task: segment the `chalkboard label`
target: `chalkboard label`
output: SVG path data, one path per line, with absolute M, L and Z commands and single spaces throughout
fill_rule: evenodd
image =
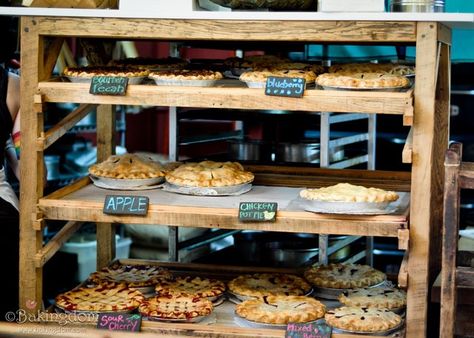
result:
M 133 196 L 111 195 L 107 195 L 105 199 L 103 211 L 106 214 L 132 215 L 146 215 L 148 210 L 149 202 L 149 198 L 145 196 Z
M 258 221 L 262 222 L 275 221 L 277 211 L 278 207 L 278 204 L 273 202 L 241 202 L 239 206 L 239 221 Z
M 285 336 L 287 338 L 331 338 L 332 329 L 330 326 L 324 323 L 288 323 L 287 326 Z
M 139 332 L 141 327 L 142 317 L 138 314 L 109 314 L 99 313 L 98 317 L 97 328 L 112 331 L 122 331 Z
M 128 85 L 128 77 L 98 76 L 94 76 L 91 81 L 90 90 L 90 94 L 99 95 L 109 95 L 124 96 Z
M 304 91 L 306 87 L 306 82 L 304 78 L 298 78 L 276 77 L 271 77 L 271 76 L 267 78 L 265 90 L 266 95 L 274 96 L 295 97 L 301 97 L 304 95 Z

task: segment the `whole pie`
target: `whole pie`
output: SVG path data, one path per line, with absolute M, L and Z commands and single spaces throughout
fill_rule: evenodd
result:
M 388 287 L 374 287 L 370 288 L 364 288 L 344 291 L 338 298 L 340 302 L 347 306 L 370 307 L 377 308 L 398 309 L 406 306 L 406 295 L 405 291 L 396 288 Z
M 316 79 L 316 83 L 321 86 L 326 87 L 345 88 L 368 89 L 399 88 L 404 88 L 410 86 L 411 84 L 410 80 L 403 76 L 392 75 L 383 72 L 373 73 L 343 73 L 326 73 L 319 75 Z
M 118 179 L 143 179 L 164 177 L 165 174 L 162 165 L 150 158 L 142 155 L 130 154 L 125 154 L 123 155 L 111 155 L 106 161 L 93 165 L 89 169 L 89 173 L 94 176 Z
M 201 298 L 212 298 L 222 296 L 226 288 L 224 283 L 218 280 L 191 276 L 184 276 L 182 277 L 177 277 L 173 280 L 165 280 L 161 281 L 156 285 L 155 290 L 159 296 L 167 297 L 186 296 Z
M 262 299 L 257 299 L 247 300 L 241 303 L 236 306 L 236 314 L 246 319 L 261 323 L 282 324 L 286 324 L 290 322 L 309 322 L 323 317 L 325 313 L 325 306 L 320 302 L 312 297 L 302 296 L 269 296 Z
M 413 75 L 415 74 L 415 67 L 407 65 L 388 63 L 374 64 L 376 63 L 349 63 L 347 64 L 340 64 L 332 65 L 329 69 L 329 73 L 344 73 L 348 74 L 353 73 L 377 73 L 381 72 L 389 74 L 402 76 Z
M 402 319 L 400 316 L 387 309 L 348 307 L 342 307 L 327 311 L 325 317 L 326 322 L 331 326 L 339 329 L 363 332 L 376 332 L 389 330 L 397 326 L 401 323 Z
M 260 298 L 271 295 L 280 296 L 278 295 L 294 296 L 307 295 L 311 290 L 311 286 L 302 278 L 295 275 L 287 274 L 259 273 L 256 274 L 239 276 L 228 283 L 228 289 L 233 293 L 242 296 L 246 296 Z
M 68 67 L 64 69 L 63 74 L 65 76 L 72 77 L 87 78 L 91 78 L 94 76 L 127 77 L 146 77 L 149 73 L 149 71 L 145 69 L 139 69 L 131 67 L 121 66 L 89 66 L 87 67 Z
M 388 202 L 392 202 L 398 199 L 398 194 L 394 192 L 372 187 L 368 188 L 363 186 L 348 184 L 350 183 L 340 183 L 335 185 L 316 189 L 305 189 L 299 192 L 301 199 L 330 202 L 373 202 L 377 203 Z
M 213 305 L 211 301 L 205 298 L 201 298 L 185 296 L 169 297 L 162 297 L 159 296 L 155 297 L 149 298 L 142 302 L 138 310 L 142 315 L 153 318 L 173 320 L 187 320 L 202 316 L 208 316 L 213 310 Z
M 176 70 L 154 71 L 150 72 L 149 77 L 153 79 L 174 80 L 218 80 L 223 78 L 223 74 L 217 71 L 207 70 L 188 70 Z
M 331 263 L 333 264 L 315 266 L 311 267 L 305 271 L 304 276 L 311 284 L 317 287 L 343 289 L 368 287 L 383 282 L 386 278 L 386 274 L 367 265 L 353 264 Z
M 175 185 L 193 187 L 220 187 L 237 185 L 252 182 L 254 177 L 254 176 L 251 172 L 245 171 L 241 164 L 237 162 L 225 162 L 204 161 L 197 163 L 193 162 L 184 164 L 172 171 L 166 174 L 166 181 Z
M 168 270 L 162 267 L 154 265 L 129 265 L 115 264 L 109 267 L 106 267 L 98 271 L 92 273 L 89 278 L 92 282 L 99 284 L 110 282 L 124 283 L 131 287 L 144 287 L 153 286 L 162 281 L 171 279 L 172 275 Z
M 144 299 L 142 293 L 132 288 L 129 288 L 127 284 L 110 282 L 111 283 L 104 283 L 90 287 L 80 287 L 59 295 L 55 298 L 56 306 L 64 310 L 71 311 L 109 312 L 110 311 L 116 312 L 129 311 L 136 309 Z
M 314 83 L 316 78 L 316 74 L 311 70 L 289 70 L 267 69 L 262 70 L 250 71 L 242 73 L 239 79 L 244 82 L 266 82 L 267 78 L 271 76 L 276 77 L 303 78 L 304 78 L 307 83 Z

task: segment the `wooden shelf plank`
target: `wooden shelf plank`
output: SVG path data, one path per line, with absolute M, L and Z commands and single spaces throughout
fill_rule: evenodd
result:
M 267 109 L 281 110 L 320 111 L 357 112 L 402 115 L 412 106 L 412 91 L 402 92 L 372 92 L 366 91 L 360 92 L 308 89 L 303 98 L 278 97 L 265 95 L 263 89 L 252 89 L 243 87 L 237 81 L 234 86 L 208 87 L 160 86 L 152 85 L 129 85 L 125 96 L 115 96 L 93 95 L 89 93 L 89 85 L 80 83 L 54 82 L 41 82 L 38 89 L 46 102 L 65 102 L 107 104 L 144 105 L 190 107 L 242 109 Z

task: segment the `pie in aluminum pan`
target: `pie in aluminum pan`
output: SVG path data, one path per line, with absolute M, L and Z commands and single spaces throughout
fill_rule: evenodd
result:
M 63 75 L 74 78 L 91 78 L 95 76 L 125 77 L 146 77 L 149 73 L 149 71 L 144 69 L 139 69 L 131 67 L 121 66 L 89 66 L 87 67 L 68 67 L 63 71 Z
M 211 301 L 205 298 L 200 298 L 184 296 L 171 297 L 158 297 L 147 298 L 139 307 L 139 312 L 144 316 L 161 319 L 176 320 L 188 320 L 197 317 L 210 315 L 213 310 L 213 305 Z
M 404 76 L 399 76 L 381 72 L 377 73 L 326 73 L 319 75 L 316 79 L 316 83 L 322 87 L 326 87 L 346 89 L 382 89 L 386 88 L 390 89 L 405 88 L 411 86 L 411 81 Z
M 135 287 L 139 288 L 157 285 L 156 284 L 161 281 L 171 279 L 173 275 L 168 270 L 162 267 L 154 265 L 123 265 L 118 263 L 108 267 L 106 267 L 98 271 L 94 272 L 90 275 L 89 280 L 98 284 L 111 282 L 124 283 L 131 287 Z
M 362 332 L 376 332 L 389 330 L 401 324 L 403 318 L 387 309 L 348 307 L 346 306 L 326 311 L 325 320 L 331 326 L 339 329 Z
M 174 70 L 150 72 L 148 76 L 149 78 L 157 80 L 163 79 L 174 80 L 219 80 L 223 78 L 223 74 L 217 71 L 207 70 L 189 70 L 183 69 L 185 70 Z
M 200 187 L 219 187 L 232 186 L 247 183 L 253 181 L 254 176 L 251 172 L 245 171 L 241 164 L 237 162 L 225 162 L 204 161 L 197 163 L 193 162 L 184 164 L 172 171 L 166 174 L 166 181 L 177 186 Z
M 261 323 L 282 324 L 286 324 L 290 322 L 309 322 L 323 317 L 325 313 L 325 306 L 320 302 L 312 297 L 302 296 L 269 296 L 262 299 L 257 299 L 247 300 L 236 306 L 236 314 L 239 316 L 249 320 Z
M 111 312 L 128 312 L 136 309 L 145 298 L 140 291 L 128 287 L 126 283 L 117 283 L 111 282 L 89 287 L 80 287 L 56 296 L 55 301 L 57 307 L 67 311 Z
M 302 278 L 295 275 L 288 274 L 258 273 L 256 274 L 239 276 L 232 280 L 228 284 L 228 289 L 233 293 L 243 296 L 247 296 L 259 298 L 271 295 L 279 296 L 277 295 L 296 296 L 305 295 L 311 291 L 311 286 Z
M 396 288 L 381 286 L 383 287 L 364 288 L 344 291 L 338 298 L 341 303 L 347 306 L 352 306 L 376 308 L 399 309 L 406 306 L 406 292 Z
M 300 192 L 300 197 L 307 200 L 331 202 L 381 202 L 392 202 L 397 200 L 399 196 L 394 192 L 372 187 L 368 188 L 362 186 L 354 185 L 347 183 L 340 183 L 335 185 L 316 189 L 305 189 Z
M 218 280 L 191 276 L 185 276 L 181 277 L 177 277 L 173 280 L 162 280 L 156 285 L 155 290 L 159 296 L 167 297 L 186 296 L 201 298 L 214 298 L 223 295 L 226 288 L 224 283 Z
M 305 271 L 304 276 L 310 283 L 317 287 L 343 289 L 368 287 L 383 282 L 386 278 L 386 274 L 367 265 L 352 264 L 332 263 L 333 264 L 315 266 L 311 267 Z
M 111 155 L 106 161 L 93 165 L 89 168 L 89 172 L 92 176 L 116 179 L 144 179 L 161 178 L 165 176 L 164 170 L 160 163 L 156 162 L 151 158 L 143 155 L 129 154 L 125 154 L 123 155 Z

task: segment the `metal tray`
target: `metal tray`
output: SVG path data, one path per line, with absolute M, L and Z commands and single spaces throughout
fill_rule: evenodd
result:
M 312 200 L 307 200 L 299 197 L 298 203 L 304 210 L 318 213 L 337 214 L 369 215 L 389 214 L 396 211 L 396 207 L 389 205 L 393 202 L 332 202 Z
M 371 332 L 361 331 L 354 331 L 336 328 L 337 327 L 332 327 L 332 333 L 349 334 L 359 335 L 376 336 L 388 336 L 397 333 L 397 332 L 402 330 L 405 324 L 403 317 L 400 323 L 400 324 L 388 330 L 382 331 Z
M 67 79 L 69 79 L 69 81 L 76 83 L 90 83 L 92 78 L 92 76 L 90 77 L 80 77 L 66 76 Z M 128 79 L 128 84 L 134 85 L 142 83 L 143 81 L 146 77 L 142 76 L 138 77 L 127 77 Z M 103 75 L 106 76 L 108 75 Z
M 93 175 L 89 175 L 94 185 L 95 185 L 101 188 L 115 190 L 146 190 L 161 188 L 164 181 L 164 177 L 160 177 L 143 179 L 116 179 L 104 177 L 98 177 Z
M 209 80 L 193 80 L 171 79 L 159 79 L 150 77 L 157 85 L 164 86 L 181 86 L 202 87 L 211 87 L 215 86 L 218 80 L 217 79 Z
M 251 183 L 246 183 L 238 185 L 221 187 L 200 187 L 180 186 L 166 182 L 163 186 L 163 190 L 166 191 L 171 192 L 188 195 L 203 196 L 219 196 L 240 195 L 249 191 L 253 188 Z

